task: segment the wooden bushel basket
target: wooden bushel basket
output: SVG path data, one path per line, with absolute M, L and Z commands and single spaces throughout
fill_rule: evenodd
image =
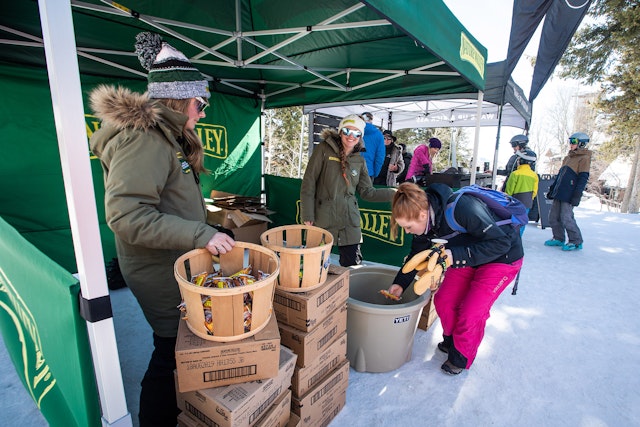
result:
M 279 272 L 279 260 L 276 254 L 267 248 L 255 244 L 237 241 L 233 249 L 229 252 L 218 257 L 214 256 L 206 249 L 195 249 L 184 254 L 177 259 L 174 266 L 174 274 L 179 285 L 181 294 L 186 307 L 186 319 L 188 328 L 196 335 L 206 340 L 222 342 L 241 340 L 256 334 L 267 325 L 272 315 L 275 286 Z M 252 284 L 230 288 L 221 288 L 197 286 L 190 281 L 191 277 L 204 272 L 210 272 L 221 270 L 224 276 L 230 276 L 250 265 L 252 269 L 252 275 L 257 275 L 258 269 L 269 276 Z M 203 296 L 210 296 L 214 335 L 209 334 L 205 322 L 205 313 L 202 301 Z M 244 319 L 244 296 L 247 292 L 252 296 L 251 325 L 249 332 L 245 332 Z
M 276 252 L 280 259 L 280 272 L 277 285 L 279 289 L 290 292 L 306 292 L 319 287 L 326 281 L 333 241 L 331 233 L 319 227 L 303 225 L 288 225 L 272 228 L 263 233 L 260 238 L 262 245 Z

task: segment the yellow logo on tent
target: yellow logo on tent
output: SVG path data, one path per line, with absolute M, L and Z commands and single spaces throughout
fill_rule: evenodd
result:
M 0 295 L 4 295 L 0 300 L 0 311 L 4 311 L 9 317 L 8 322 L 13 322 L 18 341 L 21 345 L 22 365 L 17 365 L 18 370 L 22 377 L 27 389 L 39 409 L 45 396 L 56 386 L 56 381 L 44 356 L 37 323 L 29 308 L 2 269 L 0 267 Z
M 203 123 L 198 123 L 195 129 L 203 144 L 204 150 L 204 154 L 211 157 L 222 159 L 226 159 L 228 155 L 228 148 L 227 131 L 225 127 L 220 125 L 214 125 Z M 95 115 L 85 114 L 85 121 L 88 140 L 92 137 L 93 133 L 100 128 L 101 122 Z M 90 159 L 98 159 L 93 153 L 90 153 Z
M 387 243 L 396 246 L 404 246 L 404 230 L 397 234 L 395 239 L 391 239 L 390 232 L 390 226 L 391 212 L 389 211 L 366 209 L 360 208 L 360 222 L 362 234 L 367 236 Z
M 393 240 L 390 235 L 390 225 L 391 211 L 367 209 L 360 208 L 360 224 L 362 234 L 368 237 L 376 239 L 395 246 L 403 246 L 405 234 L 402 228 Z M 301 200 L 296 200 L 296 223 L 302 224 L 301 213 Z
M 460 58 L 471 63 L 477 70 L 481 77 L 484 78 L 485 66 L 485 59 L 483 56 L 470 39 L 463 33 L 461 33 L 460 54 Z
M 228 156 L 228 150 L 227 131 L 225 127 L 220 125 L 214 125 L 202 123 L 198 123 L 195 129 L 203 143 L 204 149 L 204 155 L 220 159 L 226 159 Z

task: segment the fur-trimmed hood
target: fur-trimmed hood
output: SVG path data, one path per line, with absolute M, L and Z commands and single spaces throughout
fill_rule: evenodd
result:
M 119 129 L 129 128 L 145 131 L 157 125 L 160 119 L 161 109 L 157 102 L 148 98 L 147 94 L 142 94 L 134 92 L 126 88 L 100 85 L 89 94 L 90 106 L 97 118 Z
M 170 109 L 163 104 L 154 99 L 150 99 L 146 93 L 142 94 L 134 92 L 126 88 L 103 85 L 99 85 L 89 95 L 90 106 L 96 117 L 102 121 L 100 130 L 96 131 L 91 139 L 91 151 L 100 158 L 105 148 L 114 137 L 122 132 L 129 131 L 147 132 L 154 128 L 158 129 L 170 139 L 174 139 L 181 135 L 183 126 L 189 118 L 185 115 Z

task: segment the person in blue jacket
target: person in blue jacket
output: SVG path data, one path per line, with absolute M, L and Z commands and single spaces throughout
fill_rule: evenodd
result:
M 377 177 L 381 170 L 385 159 L 386 151 L 383 134 L 373 123 L 373 115 L 369 112 L 364 112 L 361 116 L 365 122 L 365 126 L 363 139 L 365 150 L 360 153 L 365 159 L 369 175 L 372 182 Z
M 545 246 L 559 246 L 564 251 L 580 250 L 583 246 L 583 238 L 574 216 L 573 208 L 579 205 L 584 190 L 588 182 L 592 153 L 586 146 L 590 139 L 585 133 L 577 132 L 569 136 L 570 151 L 564 159 L 561 167 L 554 181 L 551 185 L 546 195 L 547 199 L 554 200 L 549 213 L 549 222 L 553 235 L 552 239 L 545 241 Z M 565 243 L 565 233 L 569 241 Z

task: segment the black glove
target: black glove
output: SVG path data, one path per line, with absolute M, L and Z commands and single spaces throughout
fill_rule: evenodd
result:
M 549 188 L 546 194 L 545 193 L 545 198 L 549 200 L 553 200 L 553 198 L 552 194 L 554 189 L 555 183 L 549 187 Z
M 571 202 L 572 206 L 577 207 L 579 204 L 581 199 L 581 195 L 580 197 L 573 197 L 571 200 Z

